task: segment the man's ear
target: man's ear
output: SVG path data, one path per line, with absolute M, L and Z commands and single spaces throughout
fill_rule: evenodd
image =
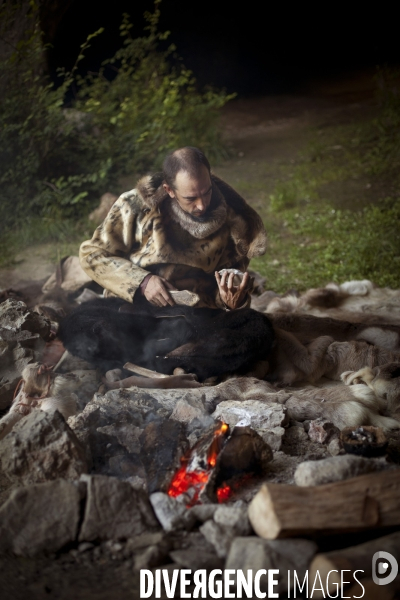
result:
M 171 198 L 175 198 L 175 195 L 174 190 L 167 184 L 165 183 L 164 182 L 163 187 L 168 194 Z

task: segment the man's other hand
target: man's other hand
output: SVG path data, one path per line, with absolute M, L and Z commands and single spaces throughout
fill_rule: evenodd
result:
M 172 306 L 176 304 L 167 290 L 176 290 L 176 288 L 166 280 L 164 278 L 154 275 L 150 277 L 143 293 L 146 299 L 152 304 L 159 307 L 164 307 L 168 305 Z
M 238 286 L 233 285 L 234 277 L 234 273 L 223 273 L 221 277 L 218 272 L 215 272 L 216 281 L 218 285 L 221 298 L 225 305 L 232 310 L 241 307 L 245 301 L 247 295 L 250 279 L 248 272 L 245 273 L 240 285 Z

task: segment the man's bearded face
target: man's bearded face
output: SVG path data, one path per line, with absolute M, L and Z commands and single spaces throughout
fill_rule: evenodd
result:
M 191 176 L 187 171 L 179 171 L 175 179 L 174 189 L 165 184 L 165 189 L 171 198 L 175 198 L 181 208 L 195 219 L 203 221 L 207 219 L 207 210 L 210 204 L 212 195 L 212 184 L 209 171 L 206 167 L 202 165 L 195 177 Z

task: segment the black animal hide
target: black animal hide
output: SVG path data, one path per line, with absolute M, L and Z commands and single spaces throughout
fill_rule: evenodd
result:
M 170 375 L 175 367 L 180 367 L 198 376 L 200 380 L 229 373 L 246 372 L 255 361 L 266 358 L 273 344 L 274 336 L 272 325 L 266 316 L 249 308 L 227 312 L 218 309 L 196 308 L 177 306 L 160 309 L 143 302 L 132 305 L 116 298 L 95 300 L 85 303 L 73 311 L 60 323 L 59 336 L 67 350 L 71 353 L 92 363 L 104 371 L 122 365 L 128 361 Z

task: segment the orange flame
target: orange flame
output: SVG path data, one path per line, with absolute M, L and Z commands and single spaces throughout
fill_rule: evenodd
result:
M 230 429 L 226 423 L 222 423 L 220 428 L 215 431 L 213 440 L 209 450 L 209 454 L 207 458 L 207 470 L 187 471 L 187 463 L 182 466 L 173 477 L 167 494 L 173 498 L 185 493 L 191 492 L 191 498 L 188 506 L 192 506 L 198 502 L 198 498 L 208 481 L 212 470 L 215 466 L 221 445 L 218 439 Z M 221 500 L 219 495 L 220 490 L 217 490 L 217 497 L 219 502 L 222 502 L 229 497 L 226 491 L 221 493 Z M 231 489 L 225 484 L 221 490 Z
M 222 423 L 220 428 L 215 431 L 213 441 L 210 447 L 208 459 L 208 464 L 211 468 L 215 467 L 217 458 L 220 450 L 219 438 L 223 435 L 228 431 L 229 427 L 226 423 Z

